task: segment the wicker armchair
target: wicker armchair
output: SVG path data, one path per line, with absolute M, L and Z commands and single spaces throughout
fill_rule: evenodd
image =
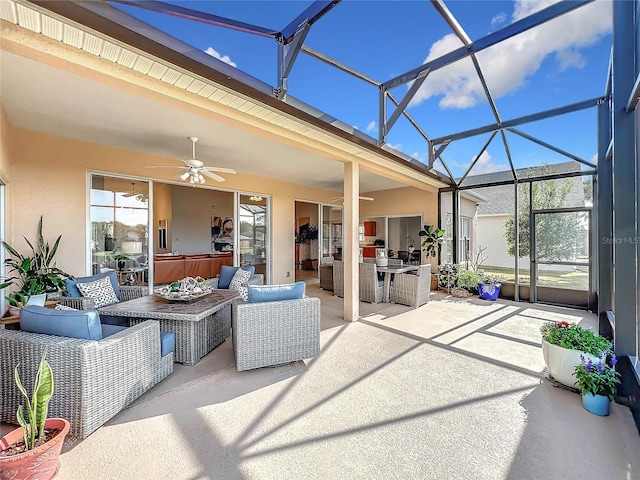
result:
M 360 301 L 375 303 L 379 303 L 383 298 L 384 288 L 382 282 L 378 277 L 377 267 L 374 260 L 369 262 L 365 261 L 359 264 L 359 279 Z M 333 261 L 333 287 L 334 295 L 344 298 L 344 262 L 340 261 Z
M 232 339 L 238 372 L 240 371 L 281 364 L 314 357 L 320 354 L 320 298 L 306 297 L 300 299 L 253 303 L 245 303 L 237 302 L 233 304 L 232 327 Z
M 431 277 L 431 264 L 420 265 L 416 274 L 405 273 L 395 274 L 393 282 L 390 288 L 390 301 L 396 303 L 417 307 L 429 302 Z
M 15 424 L 17 407 L 24 401 L 15 384 L 13 373 L 16 364 L 20 363 L 20 376 L 25 385 L 33 384 L 34 376 L 43 351 L 47 347 L 47 359 L 54 372 L 55 392 L 49 404 L 49 416 L 65 418 L 71 423 L 70 436 L 85 438 L 173 371 L 173 352 L 161 357 L 160 329 L 158 321 L 146 321 L 140 324 L 123 330 L 101 340 L 87 340 L 4 329 L 0 329 L 0 420 Z
M 333 262 L 329 263 L 321 264 L 319 268 L 319 276 L 320 288 L 324 290 L 332 291 L 334 290 L 333 283 L 333 268 L 334 270 Z
M 332 276 L 333 282 L 333 289 L 334 295 L 340 297 L 344 297 L 344 261 L 334 260 L 333 265 L 333 272 Z
M 378 276 L 377 267 L 375 263 L 366 263 L 364 262 L 359 264 L 359 279 L 360 301 L 363 301 L 376 304 L 383 300 L 384 286 Z

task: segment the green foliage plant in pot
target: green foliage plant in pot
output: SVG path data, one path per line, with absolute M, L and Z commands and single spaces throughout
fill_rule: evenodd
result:
M 35 379 L 31 398 L 22 384 L 16 364 L 14 377 L 17 387 L 25 399 L 25 409 L 21 404 L 17 411 L 17 421 L 21 426 L 0 439 L 0 470 L 2 478 L 21 479 L 36 479 L 47 480 L 53 478 L 59 468 L 59 458 L 64 439 L 70 427 L 68 420 L 57 418 L 47 419 L 49 402 L 54 392 L 54 379 L 51 367 L 46 360 L 46 348 L 41 357 Z
M 580 355 L 596 364 L 606 353 L 612 350 L 612 343 L 605 338 L 577 324 L 564 321 L 558 322 L 550 321 L 543 324 L 541 328 L 543 357 L 550 376 L 556 381 L 570 388 L 575 388 L 575 368 L 581 363 Z
M 587 358 L 583 355 L 580 355 L 580 364 L 575 367 L 574 373 L 576 380 L 576 385 L 582 396 L 584 408 L 590 412 L 602 416 L 609 416 L 610 404 L 616 392 L 618 383 L 620 383 L 620 374 L 614 369 L 617 362 L 615 355 L 611 352 L 604 352 L 599 355 L 597 363 Z
M 38 226 L 38 240 L 35 246 L 27 238 L 23 237 L 31 249 L 30 253 L 26 255 L 21 254 L 13 247 L 3 240 L 2 244 L 11 257 L 5 259 L 4 264 L 9 270 L 11 276 L 0 284 L 0 290 L 15 285 L 19 289 L 6 297 L 8 302 L 11 306 L 20 307 L 33 295 L 46 294 L 56 294 L 65 290 L 65 279 L 75 278 L 57 267 L 54 259 L 59 247 L 61 236 L 60 234 L 52 246 L 44 240 L 43 229 L 43 219 L 41 215 Z
M 440 247 L 444 243 L 445 239 L 444 237 L 445 231 L 434 226 L 430 225 L 424 225 L 422 230 L 418 231 L 421 238 L 421 247 L 424 249 L 426 258 L 429 262 L 432 258 L 436 258 L 439 252 Z M 431 280 L 431 290 L 436 290 L 438 283 L 438 275 L 433 272 Z M 432 271 L 436 270 L 432 265 Z

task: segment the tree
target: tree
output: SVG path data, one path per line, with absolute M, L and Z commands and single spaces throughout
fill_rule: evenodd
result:
M 583 217 L 581 213 L 573 212 L 540 215 L 536 216 L 536 230 L 537 236 L 536 253 L 537 259 L 546 260 L 574 260 L 580 246 L 580 240 L 584 233 L 582 222 Z M 518 221 L 519 231 L 519 257 L 530 256 L 529 205 L 529 188 L 533 189 L 532 193 L 534 209 L 549 209 L 567 207 L 567 198 L 573 187 L 574 178 L 566 178 L 533 182 L 518 189 L 519 211 Z M 515 226 L 513 213 L 504 223 L 504 234 L 508 244 L 508 253 L 513 256 L 515 252 Z M 535 170 L 536 175 L 548 173 L 548 167 L 541 167 Z

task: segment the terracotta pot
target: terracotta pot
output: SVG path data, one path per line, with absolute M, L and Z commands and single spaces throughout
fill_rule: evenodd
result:
M 0 457 L 0 469 L 3 478 L 18 480 L 49 480 L 56 474 L 59 466 L 59 458 L 64 440 L 71 426 L 67 420 L 59 418 L 52 418 L 45 421 L 45 429 L 55 429 L 60 431 L 55 437 L 46 443 L 29 451 L 20 454 L 7 457 Z M 0 439 L 0 450 L 5 448 L 23 438 L 23 427 L 19 427 Z

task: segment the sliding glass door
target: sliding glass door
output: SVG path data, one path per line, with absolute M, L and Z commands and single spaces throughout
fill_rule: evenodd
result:
M 90 238 L 92 274 L 117 271 L 120 284 L 147 284 L 148 280 L 149 237 L 148 233 L 149 215 L 149 182 L 99 175 L 91 175 L 90 214 L 91 229 Z
M 268 198 L 264 198 L 260 196 L 239 194 L 238 214 L 239 226 L 237 245 L 238 243 L 239 261 L 241 266 L 247 265 L 251 265 L 255 266 L 255 272 L 261 274 L 265 275 L 265 282 L 268 278 L 269 246 L 268 217 Z

